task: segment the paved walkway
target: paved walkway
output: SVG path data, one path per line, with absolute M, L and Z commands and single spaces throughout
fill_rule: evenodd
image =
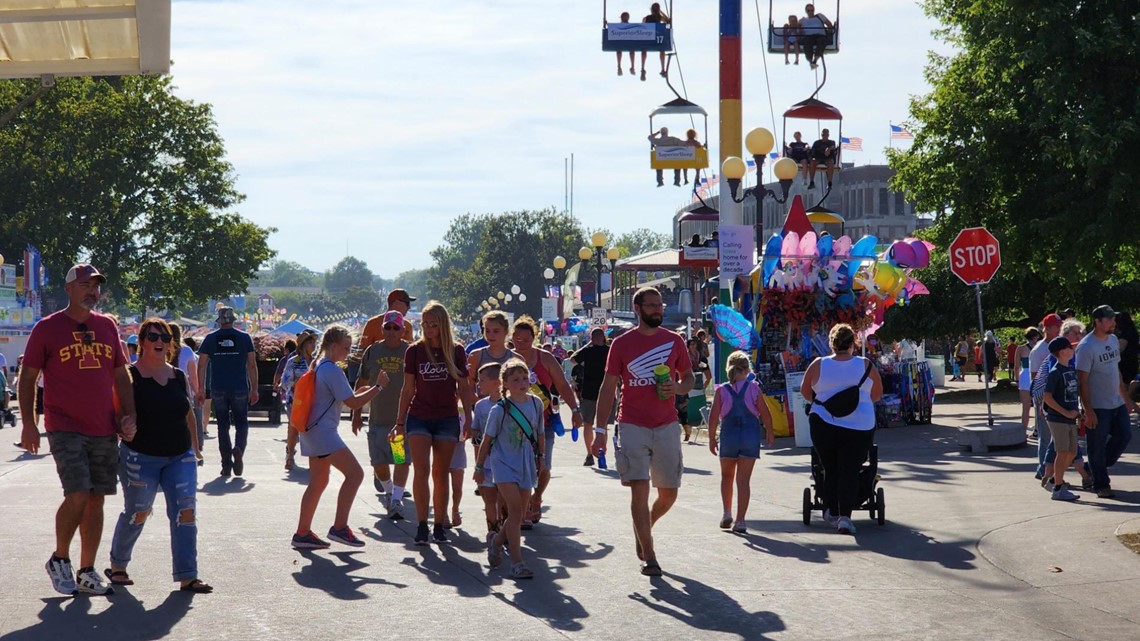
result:
M 627 494 L 611 473 L 581 467 L 581 445 L 561 438 L 555 452 L 555 473 L 543 522 L 525 536 L 525 555 L 537 577 L 519 584 L 486 567 L 479 501 L 468 482 L 463 503 L 464 524 L 452 546 L 413 547 L 413 525 L 387 521 L 375 493 L 361 491 L 350 521 L 368 540 L 367 548 L 298 553 L 288 547 L 306 474 L 282 470 L 284 430 L 254 421 L 244 479 L 217 478 L 216 440 L 209 440 L 200 496 L 200 568 L 217 592 L 192 598 L 171 590 L 168 531 L 162 515 L 153 519 L 137 547 L 131 573 L 137 584 L 108 598 L 64 598 L 52 592 L 42 567 L 52 547 L 52 515 L 61 495 L 50 457 L 29 457 L 13 446 L 17 430 L 0 430 L 0 641 L 83 637 L 89 639 L 294 639 L 299 637 L 357 639 L 923 639 L 1050 640 L 1085 639 L 1135 641 L 1140 635 L 1140 558 L 1116 541 L 1116 530 L 1140 531 L 1140 458 L 1136 444 L 1113 471 L 1118 499 L 1104 501 L 1086 493 L 1076 505 L 1053 502 L 1031 477 L 1035 458 L 1029 448 L 978 455 L 959 453 L 952 424 L 984 420 L 984 405 L 939 404 L 934 425 L 895 428 L 878 433 L 888 524 L 880 527 L 859 514 L 857 537 L 839 536 L 815 522 L 808 528 L 801 523 L 801 497 L 808 480 L 808 453 L 782 438 L 755 472 L 748 536 L 720 532 L 717 464 L 703 443 L 686 447 L 686 482 L 677 505 L 655 530 L 665 577 L 650 580 L 637 572 Z M 121 496 L 110 498 L 99 567 L 103 568 Z M 318 511 L 317 523 L 326 527 L 332 517 L 336 480 Z M 361 460 L 367 459 L 364 437 L 348 438 Z M 997 411 L 1012 419 L 1019 413 L 1015 405 L 996 405 Z

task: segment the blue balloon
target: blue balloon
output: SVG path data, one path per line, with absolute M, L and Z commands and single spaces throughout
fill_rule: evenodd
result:
M 875 248 L 878 243 L 877 237 L 870 235 L 865 235 L 852 245 L 850 253 L 851 260 L 847 261 L 847 272 L 852 281 L 864 259 L 876 259 Z
M 834 240 L 832 236 L 826 235 L 819 238 L 817 245 L 819 251 L 819 255 L 821 259 L 829 257 L 833 254 L 833 246 Z
M 774 233 L 765 246 L 763 262 L 762 263 L 761 288 L 767 287 L 778 263 L 782 247 L 783 238 L 781 234 Z
M 761 343 L 760 336 L 754 327 L 742 314 L 727 306 L 717 304 L 709 307 L 708 312 L 718 338 L 734 349 L 746 351 L 759 348 Z

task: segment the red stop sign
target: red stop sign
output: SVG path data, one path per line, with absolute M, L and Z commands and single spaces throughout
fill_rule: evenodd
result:
M 962 229 L 949 248 L 951 271 L 968 285 L 988 283 L 996 273 L 1001 263 L 999 242 L 987 229 L 980 227 Z

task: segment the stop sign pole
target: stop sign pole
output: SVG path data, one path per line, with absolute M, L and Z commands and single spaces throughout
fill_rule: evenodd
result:
M 1001 264 L 999 242 L 987 229 L 980 227 L 962 229 L 950 246 L 950 270 L 965 283 L 975 287 L 980 335 L 980 340 L 984 340 L 985 332 L 981 293 L 981 285 L 991 281 Z M 987 407 L 987 420 L 990 427 L 994 426 L 989 380 L 989 370 L 988 356 L 984 347 L 981 349 L 983 366 L 985 373 L 985 391 Z

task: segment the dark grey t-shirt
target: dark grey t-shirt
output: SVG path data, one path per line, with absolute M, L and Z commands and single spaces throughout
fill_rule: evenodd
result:
M 389 382 L 370 403 L 369 420 L 369 427 L 392 427 L 397 422 L 398 406 L 404 380 L 404 357 L 408 346 L 407 342 L 402 341 L 397 348 L 389 348 L 382 342 L 372 343 L 364 352 L 359 373 L 360 379 L 374 385 L 381 369 L 389 376 Z
M 1109 335 L 1103 339 L 1098 339 L 1091 333 L 1083 338 L 1076 348 L 1075 357 L 1075 370 L 1088 373 L 1089 399 L 1093 409 L 1114 409 L 1124 404 L 1120 391 L 1121 382 L 1119 369 L 1120 355 L 1119 341 L 1115 335 Z

